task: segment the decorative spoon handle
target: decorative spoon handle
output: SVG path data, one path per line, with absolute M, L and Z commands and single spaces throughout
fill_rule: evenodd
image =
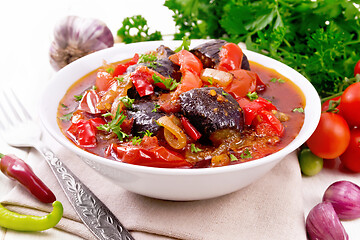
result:
M 127 240 L 135 240 L 128 231 L 119 221 L 116 217 L 91 191 L 59 160 L 51 150 L 44 146 L 35 146 L 42 153 L 61 186 L 64 192 L 78 215 L 91 232 L 99 239 L 104 240 L 112 239 Z

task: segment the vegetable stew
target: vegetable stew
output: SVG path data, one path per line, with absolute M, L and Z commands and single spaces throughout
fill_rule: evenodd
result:
M 78 80 L 69 89 L 59 104 L 58 111 L 58 123 L 64 135 L 80 148 L 97 155 L 113 160 L 138 165 L 166 168 L 199 168 L 216 167 L 237 164 L 261 158 L 282 149 L 296 137 L 303 125 L 305 101 L 303 94 L 291 81 L 274 70 L 248 60 L 238 45 L 221 40 L 211 40 L 192 49 L 183 44 L 181 49 L 173 50 L 165 46 L 160 46 L 155 50 L 142 54 L 135 53 L 132 59 L 114 63 L 107 63 Z

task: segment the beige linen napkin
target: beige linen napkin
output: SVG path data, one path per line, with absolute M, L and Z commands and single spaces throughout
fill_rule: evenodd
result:
M 274 169 L 261 179 L 247 187 L 234 193 L 225 196 L 207 200 L 186 202 L 177 202 L 154 199 L 131 193 L 117 186 L 85 164 L 76 156 L 60 146 L 53 139 L 46 140 L 59 157 L 108 207 L 131 232 L 136 239 L 204 239 L 209 240 L 230 239 L 251 239 L 302 240 L 306 239 L 304 219 L 300 171 L 295 153 L 291 154 L 281 161 Z M 95 239 L 90 232 L 81 222 L 65 196 L 50 169 L 36 151 L 30 151 L 29 159 L 40 159 L 40 163 L 34 169 L 38 176 L 52 189 L 58 200 L 62 202 L 64 207 L 64 216 L 56 227 L 86 239 Z M 21 213 L 39 215 L 51 211 L 53 206 L 40 203 L 21 187 L 17 186 L 2 199 L 3 204 L 10 209 Z

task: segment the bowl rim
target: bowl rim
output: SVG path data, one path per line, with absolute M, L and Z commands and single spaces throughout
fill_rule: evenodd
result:
M 55 84 L 61 76 L 71 73 L 72 69 L 83 66 L 89 61 L 98 61 L 100 67 L 105 56 L 114 52 L 122 50 L 126 52 L 131 52 L 132 56 L 135 52 L 130 49 L 146 48 L 153 51 L 153 47 L 163 45 L 173 47 L 171 46 L 183 42 L 178 40 L 166 40 L 164 41 L 156 41 L 142 42 L 127 44 L 116 44 L 112 47 L 89 54 L 69 64 L 55 73 L 41 94 L 39 109 L 40 120 L 48 133 L 58 142 L 69 150 L 85 158 L 93 160 L 97 163 L 120 169 L 124 169 L 135 172 L 162 175 L 213 175 L 222 173 L 238 171 L 242 169 L 252 168 L 275 161 L 280 160 L 290 153 L 294 151 L 304 143 L 311 135 L 315 130 L 320 118 L 321 110 L 321 105 L 319 96 L 312 84 L 302 75 L 295 70 L 284 64 L 276 60 L 261 54 L 241 48 L 249 60 L 256 62 L 266 67 L 272 68 L 292 81 L 302 92 L 305 98 L 305 105 L 304 112 L 305 116 L 303 125 L 298 134 L 288 145 L 276 152 L 262 158 L 242 163 L 214 168 L 194 168 L 190 169 L 176 168 L 162 168 L 143 166 L 130 164 L 104 158 L 91 153 L 78 147 L 72 142 L 58 129 L 61 132 L 54 130 L 51 121 L 55 121 L 57 127 L 59 129 L 55 115 L 53 120 L 47 115 L 48 111 L 46 111 L 50 91 L 54 88 Z M 191 47 L 195 46 L 210 40 L 191 39 Z M 65 90 L 66 92 L 72 84 L 80 78 L 75 78 Z M 85 71 L 81 77 L 91 71 Z M 286 76 L 291 73 L 292 77 Z M 56 110 L 59 103 L 57 101 Z M 123 60 L 119 58 L 117 61 Z

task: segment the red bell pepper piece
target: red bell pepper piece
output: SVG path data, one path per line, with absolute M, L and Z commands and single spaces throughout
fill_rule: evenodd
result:
M 129 145 L 121 146 L 115 144 L 111 144 L 106 151 L 107 155 L 112 155 L 120 161 L 131 164 L 144 166 L 164 168 L 178 168 L 183 167 L 188 168 L 192 166 L 185 159 L 185 158 L 178 154 L 169 150 L 162 146 L 158 146 L 150 149 L 146 149 L 140 146 L 133 145 Z
M 271 111 L 277 109 L 272 103 L 263 98 L 260 97 L 252 101 L 246 98 L 241 98 L 237 100 L 237 101 L 242 109 L 243 109 L 245 118 L 245 124 L 247 125 L 251 125 L 256 116 L 263 110 Z
M 203 71 L 203 66 L 201 62 L 195 55 L 190 52 L 186 50 L 182 50 L 177 53 L 170 56 L 169 57 L 170 60 L 175 64 L 180 66 L 180 70 L 184 75 L 184 71 L 190 71 L 197 75 L 198 76 L 200 76 L 202 69 Z
M 218 66 L 217 67 L 218 70 L 225 71 L 230 71 L 232 70 L 239 69 L 241 66 L 243 55 L 243 53 L 241 49 L 237 44 L 232 43 L 228 43 L 223 46 L 222 46 L 219 54 L 220 58 L 220 62 Z
M 262 110 L 258 115 L 260 116 L 256 125 L 258 134 L 260 129 L 261 133 L 263 133 L 267 135 L 273 135 L 282 136 L 282 135 L 284 132 L 284 127 L 282 123 L 278 120 L 274 114 L 266 110 Z
M 188 119 L 183 116 L 182 115 L 181 120 L 182 126 L 184 127 L 186 134 L 187 134 L 193 139 L 196 141 L 197 140 L 202 136 L 200 132 L 192 125 Z
M 72 139 L 80 146 L 87 148 L 95 147 L 97 142 L 96 140 L 96 136 L 97 128 L 99 125 L 106 124 L 106 122 L 101 118 L 93 118 L 95 119 L 90 119 L 86 120 L 82 119 L 72 124 L 67 131 L 67 132 Z
M 0 153 L 0 167 L 2 172 L 11 179 L 16 180 L 20 183 L 26 188 L 38 199 L 42 202 L 46 203 L 50 203 L 55 202 L 56 198 L 52 191 L 38 178 L 32 170 L 31 167 L 22 160 L 14 155 L 4 155 Z
M 119 64 L 116 66 L 112 75 L 114 77 L 116 77 L 120 75 L 123 75 L 126 71 L 129 66 L 137 64 L 137 63 L 139 59 L 139 55 L 136 53 L 131 60 L 125 63 L 121 64 Z

